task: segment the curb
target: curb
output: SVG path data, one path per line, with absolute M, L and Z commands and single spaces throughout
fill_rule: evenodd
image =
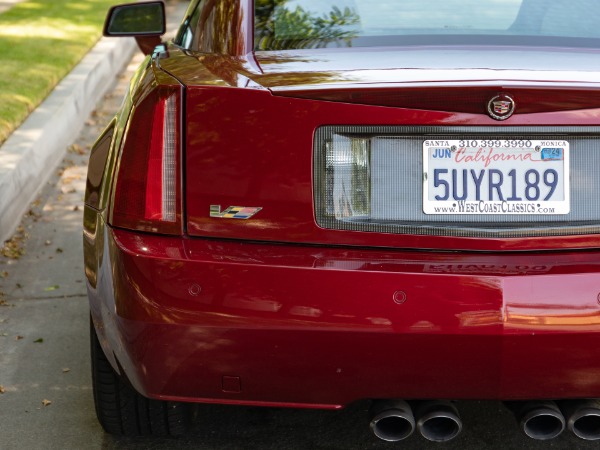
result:
M 9 239 L 42 186 L 47 182 L 66 154 L 67 148 L 78 136 L 91 112 L 95 109 L 97 103 L 114 83 L 117 75 L 131 59 L 137 47 L 133 38 L 123 39 L 102 38 L 72 71 L 60 82 L 46 99 L 35 109 L 21 126 L 13 132 L 0 148 L 0 244 Z

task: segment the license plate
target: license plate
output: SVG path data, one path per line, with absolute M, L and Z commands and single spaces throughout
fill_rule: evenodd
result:
M 570 210 L 569 181 L 569 143 L 563 139 L 531 140 L 527 139 L 509 140 L 454 140 L 432 139 L 423 141 L 423 210 L 425 214 L 452 214 L 543 215 L 568 214 Z

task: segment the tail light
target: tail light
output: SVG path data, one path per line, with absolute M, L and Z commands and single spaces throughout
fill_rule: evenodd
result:
M 111 224 L 116 227 L 166 234 L 182 234 L 181 207 L 181 88 L 177 86 L 160 86 L 149 93 L 135 108 L 128 126 L 119 163 L 113 199 Z
M 326 144 L 326 183 L 325 188 L 326 202 L 326 215 L 333 217 L 338 220 L 352 220 L 369 219 L 371 210 L 370 139 L 350 137 L 335 135 L 334 139 Z

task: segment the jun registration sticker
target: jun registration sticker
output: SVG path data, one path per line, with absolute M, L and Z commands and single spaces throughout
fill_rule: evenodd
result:
M 514 214 L 521 215 L 568 214 L 570 210 L 569 181 L 569 142 L 561 139 L 514 139 L 504 140 L 488 139 L 456 140 L 433 139 L 423 141 L 423 210 L 425 214 L 494 214 L 501 215 Z

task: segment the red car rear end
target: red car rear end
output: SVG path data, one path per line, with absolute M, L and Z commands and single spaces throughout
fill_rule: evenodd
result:
M 465 19 L 431 17 L 431 25 L 418 25 L 433 9 L 425 5 L 409 27 L 393 36 L 369 25 L 368 1 L 354 7 L 339 3 L 312 23 L 326 34 L 312 38 L 292 19 L 309 15 L 312 4 L 232 0 L 220 3 L 192 1 L 175 42 L 158 47 L 137 73 L 121 111 L 95 146 L 90 162 L 84 231 L 86 269 L 92 317 L 96 378 L 130 389 L 135 400 L 180 411 L 182 404 L 201 402 L 335 409 L 359 400 L 374 399 L 371 426 L 382 440 L 402 440 L 416 427 L 431 441 L 451 440 L 463 426 L 452 399 L 510 400 L 527 435 L 543 440 L 557 435 L 567 426 L 583 439 L 600 439 L 600 357 L 600 265 L 599 139 L 600 101 L 600 34 L 583 19 L 600 11 L 596 2 L 549 2 L 525 0 L 512 9 L 484 4 L 492 19 L 475 14 L 477 24 L 505 20 L 509 26 L 501 31 L 480 33 L 475 25 L 453 32 Z M 106 419 L 117 408 L 112 395 L 96 392 L 100 420 L 107 431 L 128 434 L 155 432 Z M 558 17 L 563 26 L 558 33 L 552 25 Z M 436 28 L 438 18 L 453 26 Z M 379 4 L 381 18 L 390 4 Z

